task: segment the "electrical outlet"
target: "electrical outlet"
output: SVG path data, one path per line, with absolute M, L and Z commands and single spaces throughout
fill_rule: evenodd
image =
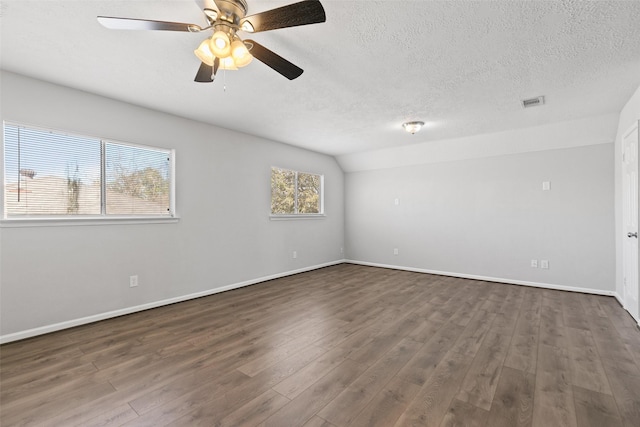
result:
M 134 275 L 130 276 L 130 284 L 129 282 L 130 287 L 137 287 L 138 285 L 138 275 Z
M 540 262 L 542 270 L 543 269 L 549 269 L 549 261 L 547 260 L 541 260 Z
M 342 246 L 340 249 L 340 253 L 343 254 L 344 254 L 344 249 Z
M 531 262 L 531 267 L 533 268 L 537 268 L 538 266 L 538 260 L 534 259 L 532 259 Z
M 393 253 L 395 254 L 393 255 L 398 255 L 399 253 L 399 252 L 398 248 L 394 248 Z
M 297 257 L 297 251 L 293 251 L 293 254 L 292 255 L 295 260 Z
M 395 198 L 394 203 L 397 207 L 399 204 L 399 199 L 397 198 Z
M 544 181 L 542 184 L 542 190 L 545 191 L 549 191 L 550 189 L 550 181 Z

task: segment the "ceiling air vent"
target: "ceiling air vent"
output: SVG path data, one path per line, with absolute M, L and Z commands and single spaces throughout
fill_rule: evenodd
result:
M 521 101 L 523 108 L 528 108 L 544 104 L 544 96 L 539 96 L 539 97 L 527 99 Z

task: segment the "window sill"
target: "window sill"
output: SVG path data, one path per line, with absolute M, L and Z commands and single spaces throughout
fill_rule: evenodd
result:
M 297 220 L 318 219 L 322 219 L 326 218 L 326 214 L 296 214 L 292 215 L 269 215 L 270 220 L 274 221 L 289 220 Z
M 44 227 L 71 226 L 92 226 L 115 225 L 159 224 L 170 223 L 175 223 L 179 222 L 180 217 L 87 217 L 85 218 L 31 218 L 9 219 L 0 220 L 0 228 Z

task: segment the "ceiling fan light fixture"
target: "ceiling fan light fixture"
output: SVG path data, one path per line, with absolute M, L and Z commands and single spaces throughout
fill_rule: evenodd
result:
M 205 63 L 210 66 L 213 66 L 214 60 L 214 56 L 211 51 L 210 46 L 209 39 L 205 39 L 194 52 L 196 56 L 200 61 Z
M 209 43 L 211 52 L 218 58 L 224 58 L 230 55 L 231 51 L 231 43 L 229 37 L 225 32 L 218 30 L 213 35 Z
M 221 58 L 219 62 L 219 69 L 233 71 L 238 69 L 232 57 L 230 56 L 229 56 L 225 58 Z
M 411 122 L 406 122 L 402 125 L 404 129 L 408 132 L 412 134 L 414 134 L 420 130 L 425 123 L 422 121 L 409 121 Z
M 236 38 L 231 45 L 231 55 L 236 66 L 240 68 L 246 66 L 252 61 L 253 57 L 249 52 L 247 48 L 244 44 L 240 39 Z

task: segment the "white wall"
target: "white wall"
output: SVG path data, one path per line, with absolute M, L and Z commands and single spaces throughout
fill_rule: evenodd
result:
M 359 262 L 488 279 L 610 294 L 614 293 L 614 189 L 613 170 L 614 146 L 612 136 L 609 143 L 446 162 L 347 173 L 345 177 L 346 216 L 345 221 L 347 258 Z M 547 270 L 530 267 L 531 259 L 548 259 L 551 267 Z M 542 181 L 550 181 L 551 191 L 542 191 Z M 398 248 L 399 254 L 393 255 L 393 248 Z
M 623 284 L 622 247 L 625 237 L 623 232 L 622 205 L 622 136 L 630 129 L 634 122 L 640 121 L 640 88 L 639 86 L 620 113 L 617 135 L 615 141 L 615 186 L 616 210 L 615 217 L 616 221 L 615 234 L 616 264 L 616 291 L 621 299 L 623 296 Z M 638 311 L 640 313 L 640 306 Z
M 548 124 L 527 128 L 515 129 L 451 139 L 420 142 L 419 137 L 424 133 L 428 139 L 429 127 L 410 138 L 416 143 L 399 145 L 395 147 L 343 155 L 336 157 L 344 172 L 350 172 L 409 166 L 460 160 L 482 158 L 521 153 L 612 143 L 618 124 L 619 114 L 613 113 L 604 115 Z M 523 113 L 532 113 L 535 109 Z
M 6 72 L 1 73 L 1 118 L 5 120 L 116 140 L 176 149 L 178 224 L 152 224 L 10 228 L 4 223 L 0 231 L 0 335 L 6 341 L 72 324 L 79 319 L 96 319 L 103 313 L 124 312 L 132 308 L 219 289 L 316 266 L 337 262 L 343 258 L 340 250 L 344 245 L 343 173 L 334 158 L 290 146 L 184 119 Z M 325 174 L 326 219 L 274 221 L 270 219 L 270 166 L 278 166 Z M 128 277 L 139 274 L 139 288 L 129 288 Z M 292 250 L 298 251 L 297 259 L 292 258 Z
M 12 74 L 1 72 L 0 117 L 7 120 L 129 142 L 177 149 L 177 205 L 180 222 L 173 224 L 155 224 L 13 228 L 0 226 L 0 341 L 15 339 L 116 313 L 215 291 L 342 260 L 341 247 L 345 247 L 347 258 L 358 262 L 465 276 L 604 293 L 621 292 L 620 266 L 614 256 L 619 247 L 620 212 L 614 213 L 614 176 L 616 198 L 620 196 L 618 163 L 620 136 L 640 114 L 640 87 L 620 115 L 611 115 L 494 134 L 339 157 L 338 161 L 349 172 L 344 176 L 337 162 L 330 157 Z M 319 220 L 269 221 L 269 172 L 272 165 L 325 174 L 327 218 Z M 549 259 L 549 270 L 530 268 L 530 259 Z M 140 276 L 140 287 L 128 288 L 128 275 Z M 551 192 L 541 191 L 542 181 L 551 181 Z M 613 134 L 618 127 L 615 147 Z

